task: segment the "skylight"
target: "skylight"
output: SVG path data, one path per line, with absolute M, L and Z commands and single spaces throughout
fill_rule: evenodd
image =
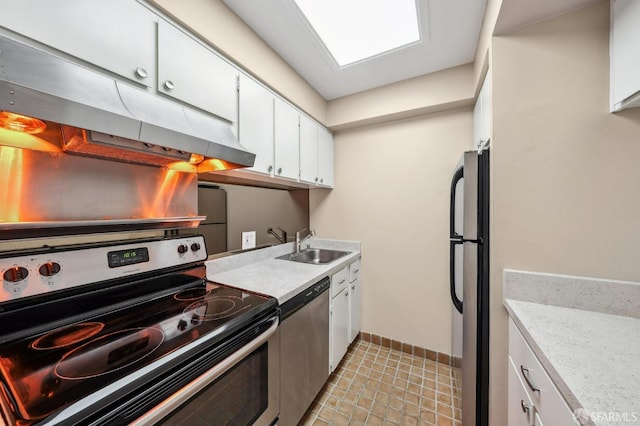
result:
M 379 55 L 420 40 L 420 34 L 415 0 L 293 0 L 340 67 Z

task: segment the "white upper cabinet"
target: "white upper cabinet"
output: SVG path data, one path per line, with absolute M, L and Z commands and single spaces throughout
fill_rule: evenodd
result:
M 247 149 L 256 154 L 254 166 L 250 169 L 262 173 L 269 174 L 273 173 L 274 155 L 274 97 L 272 93 L 249 77 L 241 73 L 239 84 L 239 115 L 238 122 L 240 143 Z
M 8 29 L 114 73 L 122 77 L 149 87 L 155 84 L 156 65 L 155 50 L 157 16 L 139 3 L 129 0 L 94 1 L 80 0 L 66 0 L 63 7 L 57 1 L 22 0 L 4 2 L 0 14 L 0 26 Z
M 334 151 L 333 138 L 330 132 L 302 114 L 300 117 L 300 181 L 327 187 L 333 187 L 334 165 Z
M 327 187 L 333 187 L 334 167 L 334 144 L 332 135 L 329 131 L 319 126 L 318 133 L 318 175 L 319 179 L 318 184 Z
M 627 108 L 640 106 L 640 2 L 636 0 L 611 0 L 610 56 L 610 111 L 615 112 Z
M 278 177 L 282 177 L 297 180 L 300 172 L 299 157 L 299 112 L 289 104 L 279 98 L 275 98 L 274 140 L 275 150 L 274 154 L 275 158 L 274 175 Z
M 302 114 L 300 117 L 300 181 L 314 184 L 318 184 L 318 147 L 319 127 L 312 120 Z
M 299 175 L 299 112 L 292 106 L 276 96 L 266 88 L 248 76 L 241 74 L 239 88 L 239 139 L 243 146 L 256 154 L 255 164 L 250 170 L 276 177 L 297 180 Z
M 164 20 L 160 20 L 158 31 L 158 91 L 179 100 L 216 115 L 231 122 L 235 122 L 237 118 L 237 70 L 211 50 L 184 32 Z

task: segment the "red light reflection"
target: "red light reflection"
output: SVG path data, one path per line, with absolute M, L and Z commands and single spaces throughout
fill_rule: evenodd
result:
M 0 146 L 0 183 L 4 189 L 0 193 L 0 221 L 9 222 L 16 222 L 20 221 L 21 213 L 21 203 L 23 182 L 24 178 L 23 171 L 24 154 L 22 149 L 4 146 Z
M 138 193 L 140 197 L 143 218 L 160 218 L 172 216 L 170 212 L 171 203 L 174 197 L 181 198 L 189 188 L 194 179 L 197 179 L 197 175 L 193 173 L 184 173 L 173 170 L 164 169 L 162 173 L 156 188 L 143 187 L 138 183 Z

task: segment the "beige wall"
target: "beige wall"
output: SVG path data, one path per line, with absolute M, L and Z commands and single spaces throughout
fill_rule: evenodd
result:
M 327 125 L 333 129 L 338 130 L 417 116 L 449 109 L 457 108 L 474 104 L 475 89 L 473 64 L 467 64 L 438 72 L 417 77 L 329 101 L 327 109 Z
M 303 110 L 323 124 L 326 120 L 326 101 L 322 97 L 231 10 L 220 0 L 150 0 L 159 7 L 199 35 L 213 46 Z
M 491 264 L 492 324 L 491 425 L 506 425 L 507 316 L 502 304 L 502 269 L 509 268 L 555 273 L 640 281 L 640 272 L 637 242 L 640 238 L 640 189 L 640 109 L 614 114 L 608 113 L 608 33 L 609 23 L 608 2 L 602 1 L 593 6 L 548 20 L 494 39 L 492 49 L 493 94 L 492 183 L 492 260 Z
M 321 237 L 360 240 L 363 245 L 362 270 L 363 294 L 363 330 L 442 352 L 451 353 L 451 306 L 448 287 L 448 206 L 450 177 L 463 151 L 471 146 L 473 126 L 471 108 L 465 108 L 341 132 L 335 134 L 335 187 L 332 191 L 316 190 L 310 192 L 311 224 Z

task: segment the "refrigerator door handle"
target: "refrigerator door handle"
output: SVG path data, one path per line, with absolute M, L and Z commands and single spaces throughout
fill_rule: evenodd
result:
M 456 196 L 456 187 L 459 181 L 463 179 L 464 175 L 464 171 L 463 167 L 459 167 L 455 172 L 452 179 L 450 193 L 450 238 L 455 239 L 462 238 L 462 235 L 458 234 L 455 230 L 455 218 Z
M 455 229 L 456 190 L 457 184 L 464 178 L 464 171 L 463 167 L 459 167 L 454 173 L 451 183 L 450 196 L 450 278 L 450 293 L 452 302 L 454 306 L 459 313 L 463 313 L 463 302 L 457 297 L 455 286 L 455 247 L 464 243 L 463 236 L 457 233 Z
M 458 297 L 456 293 L 455 284 L 455 249 L 457 245 L 463 245 L 463 239 L 450 239 L 450 293 L 452 302 L 454 306 L 459 313 L 463 313 L 463 303 Z

